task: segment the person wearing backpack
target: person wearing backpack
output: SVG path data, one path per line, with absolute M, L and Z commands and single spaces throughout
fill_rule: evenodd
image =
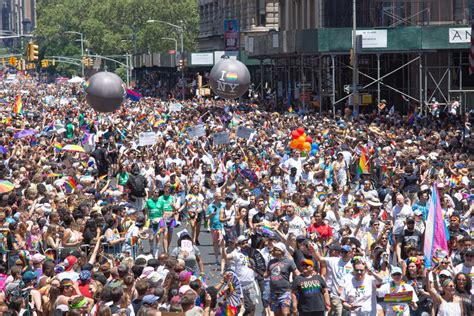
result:
M 22 276 L 21 281 L 15 286 L 9 286 L 6 292 L 5 298 L 6 298 L 7 305 L 14 305 L 20 297 L 24 302 L 21 309 L 20 314 L 24 316 L 33 316 L 35 311 L 37 315 L 42 315 L 42 302 L 41 295 L 39 291 L 35 289 L 36 279 L 36 274 L 32 271 L 26 271 Z
M 140 174 L 140 168 L 135 162 L 132 166 L 132 170 L 127 183 L 127 187 L 130 192 L 129 199 L 132 204 L 134 209 L 138 211 L 142 211 L 145 207 L 146 203 L 147 193 L 146 189 L 148 185 L 146 178 Z

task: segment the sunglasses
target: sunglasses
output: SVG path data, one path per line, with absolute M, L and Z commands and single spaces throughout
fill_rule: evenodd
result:
M 313 267 L 311 265 L 307 264 L 302 264 L 302 268 Z
M 362 273 L 366 270 L 362 269 L 354 269 L 354 272 L 358 273 Z
M 400 276 L 403 274 L 399 273 L 396 273 L 392 274 L 392 276 Z

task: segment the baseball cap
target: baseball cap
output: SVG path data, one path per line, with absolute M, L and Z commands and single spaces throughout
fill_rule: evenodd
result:
M 36 280 L 36 273 L 32 271 L 27 271 L 23 274 L 22 279 L 22 281 L 26 284 L 30 283 L 31 281 Z
M 341 251 L 342 249 L 340 245 L 336 243 L 334 243 L 328 246 L 329 250 L 337 251 Z
M 64 261 L 64 265 L 67 271 L 71 270 L 74 265 L 77 261 L 77 258 L 74 256 L 70 255 L 66 257 Z
M 179 274 L 179 280 L 182 282 L 186 280 L 190 279 L 190 278 L 192 275 L 192 273 L 188 271 L 181 271 Z
M 156 303 L 160 298 L 158 296 L 154 295 L 145 295 L 142 300 L 143 303 L 146 304 L 151 304 L 149 305 Z
M 92 275 L 90 271 L 86 270 L 82 270 L 84 271 L 81 271 L 79 275 L 79 279 L 82 281 L 86 281 L 90 279 L 91 279 Z
M 182 295 L 183 295 L 188 291 L 193 289 L 188 285 L 184 285 L 179 288 L 179 294 Z
M 248 237 L 244 236 L 245 235 L 240 235 L 239 237 L 238 235 L 237 241 L 238 243 L 248 240 Z
M 470 248 L 469 248 L 465 251 L 465 255 L 474 255 L 474 248 L 472 247 Z
M 298 242 L 302 242 L 306 240 L 307 239 L 304 235 L 300 235 L 296 237 L 296 241 Z
M 439 276 L 443 276 L 451 278 L 452 277 L 451 273 L 447 270 L 442 270 L 439 274 Z
M 153 267 L 145 267 L 143 270 L 141 276 L 140 274 L 140 279 L 148 277 L 151 273 L 155 271 Z
M 38 253 L 34 255 L 33 255 L 32 259 L 33 263 L 40 263 L 44 261 L 45 260 L 45 256 L 39 253 Z
M 341 251 L 348 252 L 350 252 L 352 249 L 353 248 L 349 245 L 345 245 L 341 247 Z
M 414 212 L 414 215 L 418 216 L 422 215 L 422 211 L 420 209 L 416 209 Z
M 303 259 L 302 261 L 301 259 L 301 264 L 304 264 L 309 265 L 313 267 L 314 267 L 314 262 L 312 260 L 308 259 Z
M 278 242 L 274 244 L 273 243 L 273 247 L 283 252 L 286 252 L 286 248 L 285 244 L 281 243 L 282 242 Z
M 391 273 L 391 275 L 398 274 L 402 274 L 402 269 L 399 267 L 393 267 Z

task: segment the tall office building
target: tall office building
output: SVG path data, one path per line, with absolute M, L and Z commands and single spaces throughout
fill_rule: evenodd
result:
M 246 36 L 263 32 L 267 32 L 271 29 L 278 29 L 279 25 L 279 0 L 199 0 L 200 27 L 199 40 L 199 50 L 203 51 L 224 50 L 225 46 L 224 35 L 224 20 L 234 20 L 238 21 L 236 25 L 240 33 L 238 46 L 243 49 L 245 45 Z

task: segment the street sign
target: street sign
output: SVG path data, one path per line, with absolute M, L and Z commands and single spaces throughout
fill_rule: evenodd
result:
M 301 84 L 303 83 L 297 83 L 297 87 L 299 88 L 304 87 L 311 87 L 312 85 L 311 83 L 307 83 Z
M 344 92 L 346 92 L 348 94 L 352 93 L 353 87 L 353 85 L 351 84 L 347 84 L 345 85 L 344 86 Z M 359 93 L 362 89 L 363 91 L 364 85 L 359 84 L 361 85 L 357 85 L 357 91 L 359 91 Z

